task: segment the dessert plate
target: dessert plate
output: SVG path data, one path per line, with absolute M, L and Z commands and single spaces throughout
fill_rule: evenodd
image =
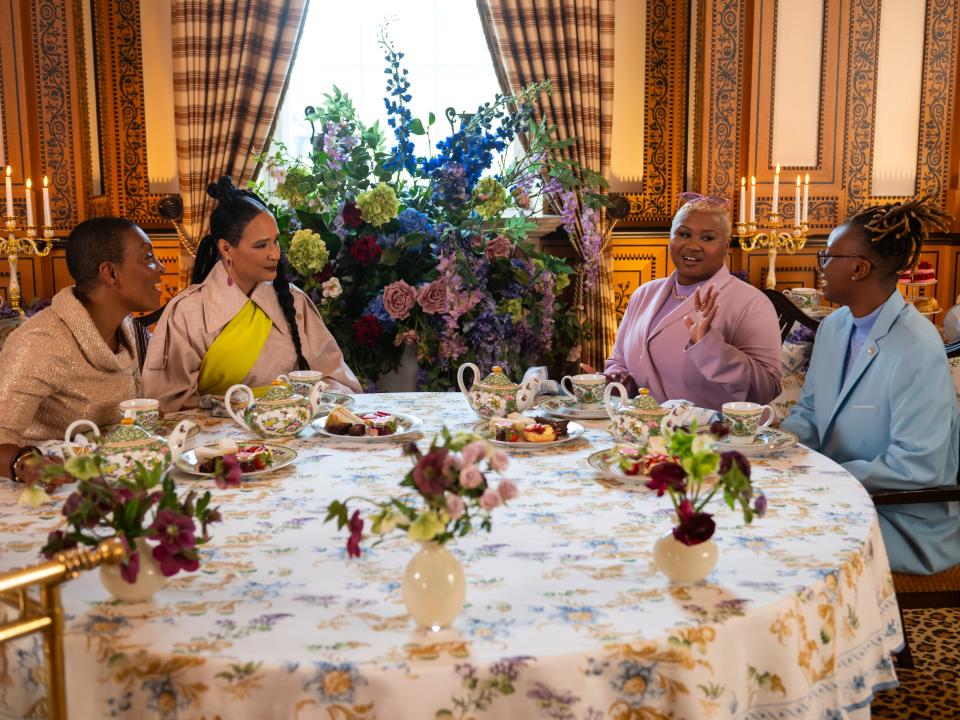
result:
M 785 450 L 798 444 L 798 438 L 791 432 L 775 428 L 766 428 L 759 430 L 753 442 L 748 444 L 737 444 L 722 440 L 716 442 L 716 452 L 737 451 L 745 455 L 760 455 Z
M 604 407 L 586 410 L 579 408 L 575 398 L 560 396 L 554 396 L 542 400 L 537 407 L 554 416 L 566 419 L 580 419 L 584 420 L 597 419 L 608 419 L 608 415 Z M 619 407 L 619 398 L 612 398 L 611 401 L 614 407 Z
M 548 442 L 530 442 L 526 441 L 512 442 L 503 441 L 495 439 L 495 434 L 490 430 L 489 421 L 482 421 L 473 425 L 472 432 L 496 446 L 519 450 L 539 450 L 551 448 L 567 443 L 583 435 L 585 428 L 577 422 L 572 421 L 568 423 L 568 434 L 564 437 Z
M 646 476 L 642 474 L 630 475 L 626 474 L 619 465 L 620 454 L 616 448 L 609 448 L 594 453 L 587 458 L 587 462 L 590 467 L 600 472 L 608 477 L 620 480 L 636 481 L 638 479 L 646 479 Z
M 391 435 L 375 436 L 356 436 L 335 434 L 327 431 L 325 425 L 327 417 L 325 416 L 314 421 L 313 428 L 320 434 L 332 438 L 346 441 L 364 443 L 372 443 L 388 441 L 399 439 L 406 439 L 411 435 L 419 431 L 423 424 L 422 420 L 415 416 L 398 413 L 391 413 L 397 421 L 398 425 L 397 432 Z
M 241 476 L 245 479 L 267 474 L 287 466 L 294 462 L 298 455 L 296 451 L 290 448 L 280 445 L 268 443 L 250 443 L 261 445 L 271 450 L 273 457 L 273 463 L 264 469 L 248 472 L 244 472 Z M 198 471 L 197 466 L 202 462 L 198 459 L 194 450 L 184 452 L 174 463 L 174 467 L 190 475 L 201 477 L 213 477 L 213 473 Z M 219 449 L 219 445 L 215 443 L 205 446 L 215 451 Z

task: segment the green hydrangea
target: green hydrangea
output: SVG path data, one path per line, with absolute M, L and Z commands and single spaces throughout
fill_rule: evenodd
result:
M 295 165 L 287 170 L 285 179 L 275 188 L 275 194 L 290 203 L 292 207 L 302 207 L 306 203 L 307 195 L 312 189 L 313 183 L 313 177 L 305 168 Z
M 494 177 L 483 177 L 479 181 L 473 191 L 472 198 L 475 204 L 474 208 L 481 217 L 486 220 L 500 217 L 505 207 L 506 190 Z
M 329 252 L 325 243 L 319 234 L 309 229 L 300 229 L 293 235 L 287 254 L 288 259 L 293 268 L 301 275 L 309 276 L 319 272 L 325 267 L 329 259 Z
M 376 187 L 369 191 L 357 195 L 356 203 L 360 210 L 362 219 L 369 224 L 375 227 L 379 227 L 387 223 L 398 215 L 400 204 L 393 188 L 385 183 L 379 183 Z
M 514 323 L 518 323 L 522 321 L 523 317 L 523 311 L 522 300 L 519 298 L 514 298 L 500 302 L 499 304 L 499 308 L 501 312 L 509 314 L 513 317 Z
M 570 284 L 570 275 L 563 273 L 557 273 L 556 277 L 556 281 L 554 290 L 556 294 L 562 293 Z

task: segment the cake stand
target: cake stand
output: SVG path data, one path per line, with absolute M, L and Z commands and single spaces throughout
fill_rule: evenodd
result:
M 920 293 L 920 288 L 930 286 L 937 285 L 937 279 L 922 281 L 914 281 L 908 282 L 899 280 L 899 284 L 904 286 L 905 290 L 905 300 L 915 306 L 918 300 L 925 299 Z M 932 321 L 934 316 L 942 312 L 942 308 L 937 310 L 924 312 L 917 310 L 923 315 L 929 317 Z

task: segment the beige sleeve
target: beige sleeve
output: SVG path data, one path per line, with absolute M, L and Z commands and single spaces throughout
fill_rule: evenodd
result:
M 197 388 L 200 363 L 205 352 L 200 341 L 200 329 L 190 333 L 189 304 L 191 300 L 199 301 L 199 296 L 182 298 L 187 302 L 171 302 L 161 317 L 150 340 L 142 373 L 143 396 L 159 400 L 161 411 L 174 412 L 182 409 L 197 407 L 199 398 Z M 193 318 L 195 327 L 202 323 L 202 318 Z
M 39 328 L 31 328 L 26 331 L 20 330 L 7 339 L 0 354 L 0 366 L 5 370 L 0 375 L 0 396 L 3 400 L 3 410 L 0 414 L 0 444 L 22 445 L 24 431 L 31 425 L 44 398 L 56 394 L 58 389 L 53 379 L 61 377 L 64 373 L 55 371 L 51 364 L 60 361 L 55 349 L 62 340 Z
M 346 363 L 337 342 L 327 328 L 314 304 L 304 292 L 292 289 L 297 313 L 302 316 L 301 339 L 303 354 L 312 369 L 322 371 L 332 391 L 359 393 L 362 389 L 356 377 Z

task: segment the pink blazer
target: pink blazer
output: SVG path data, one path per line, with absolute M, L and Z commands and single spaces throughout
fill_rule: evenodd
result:
M 770 301 L 755 287 L 732 276 L 724 265 L 704 287 L 714 284 L 718 291 L 718 308 L 710 331 L 696 344 L 692 344 L 683 317 L 694 312 L 694 300 L 692 295 L 662 320 L 657 327 L 651 327 L 653 320 L 671 292 L 676 274 L 646 283 L 633 293 L 617 333 L 613 351 L 605 366 L 606 371 L 628 371 L 639 387 L 647 387 L 660 403 L 670 399 L 686 399 L 701 407 L 719 410 L 723 403 L 730 401 L 770 402 L 780 393 L 780 332 L 776 313 Z

